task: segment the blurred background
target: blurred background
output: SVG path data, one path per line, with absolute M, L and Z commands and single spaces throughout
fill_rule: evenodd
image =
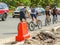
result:
M 56 6 L 59 7 L 60 7 L 60 0 L 0 0 L 0 2 L 2 2 L 6 3 L 9 7 L 10 10 L 15 10 L 16 7 L 19 6 L 23 5 L 30 6 L 33 4 L 35 4 L 35 6 L 39 6 L 44 8 L 47 4 L 48 5 L 52 7 Z

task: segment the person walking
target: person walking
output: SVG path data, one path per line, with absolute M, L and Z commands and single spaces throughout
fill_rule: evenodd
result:
M 55 6 L 52 10 L 53 20 L 53 25 L 56 20 L 57 23 L 57 10 Z

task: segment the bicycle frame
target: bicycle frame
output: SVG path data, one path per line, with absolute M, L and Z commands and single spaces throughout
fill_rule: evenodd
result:
M 29 27 L 32 32 L 35 29 L 35 27 L 38 27 L 40 29 L 42 27 L 42 23 L 41 20 L 38 20 L 38 24 L 36 25 L 34 22 L 31 21 L 29 24 Z M 32 26 L 30 26 L 31 24 Z M 30 27 L 32 27 L 30 28 Z M 32 28 L 32 29 L 31 29 Z

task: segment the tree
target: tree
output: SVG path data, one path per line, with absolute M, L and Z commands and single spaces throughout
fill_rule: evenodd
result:
M 35 5 L 36 6 L 41 5 L 39 6 L 46 7 L 44 6 L 49 5 L 53 7 L 55 5 L 57 5 L 58 6 L 60 2 L 60 0 L 0 0 L 0 2 L 4 2 L 4 3 L 8 4 L 8 5 L 10 8 L 15 7 L 17 7 L 19 3 L 20 5 L 21 3 L 27 6 Z

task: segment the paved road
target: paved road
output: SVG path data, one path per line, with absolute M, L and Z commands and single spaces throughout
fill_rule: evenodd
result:
M 15 18 L 13 18 L 10 16 L 9 15 L 6 21 L 0 21 L 0 38 L 6 38 L 4 37 L 15 35 L 13 34 L 17 33 L 17 26 L 19 22 L 19 19 Z
M 19 18 L 11 18 L 13 17 L 9 15 L 6 21 L 0 21 L 0 38 L 3 38 L 10 37 L 16 34 L 17 32 L 17 26 L 19 22 Z M 39 16 L 38 19 L 42 20 L 44 26 L 44 24 L 45 16 L 43 15 L 44 16 Z M 58 16 L 58 21 L 60 18 L 60 16 Z M 32 19 L 28 19 L 27 21 L 31 20 Z

